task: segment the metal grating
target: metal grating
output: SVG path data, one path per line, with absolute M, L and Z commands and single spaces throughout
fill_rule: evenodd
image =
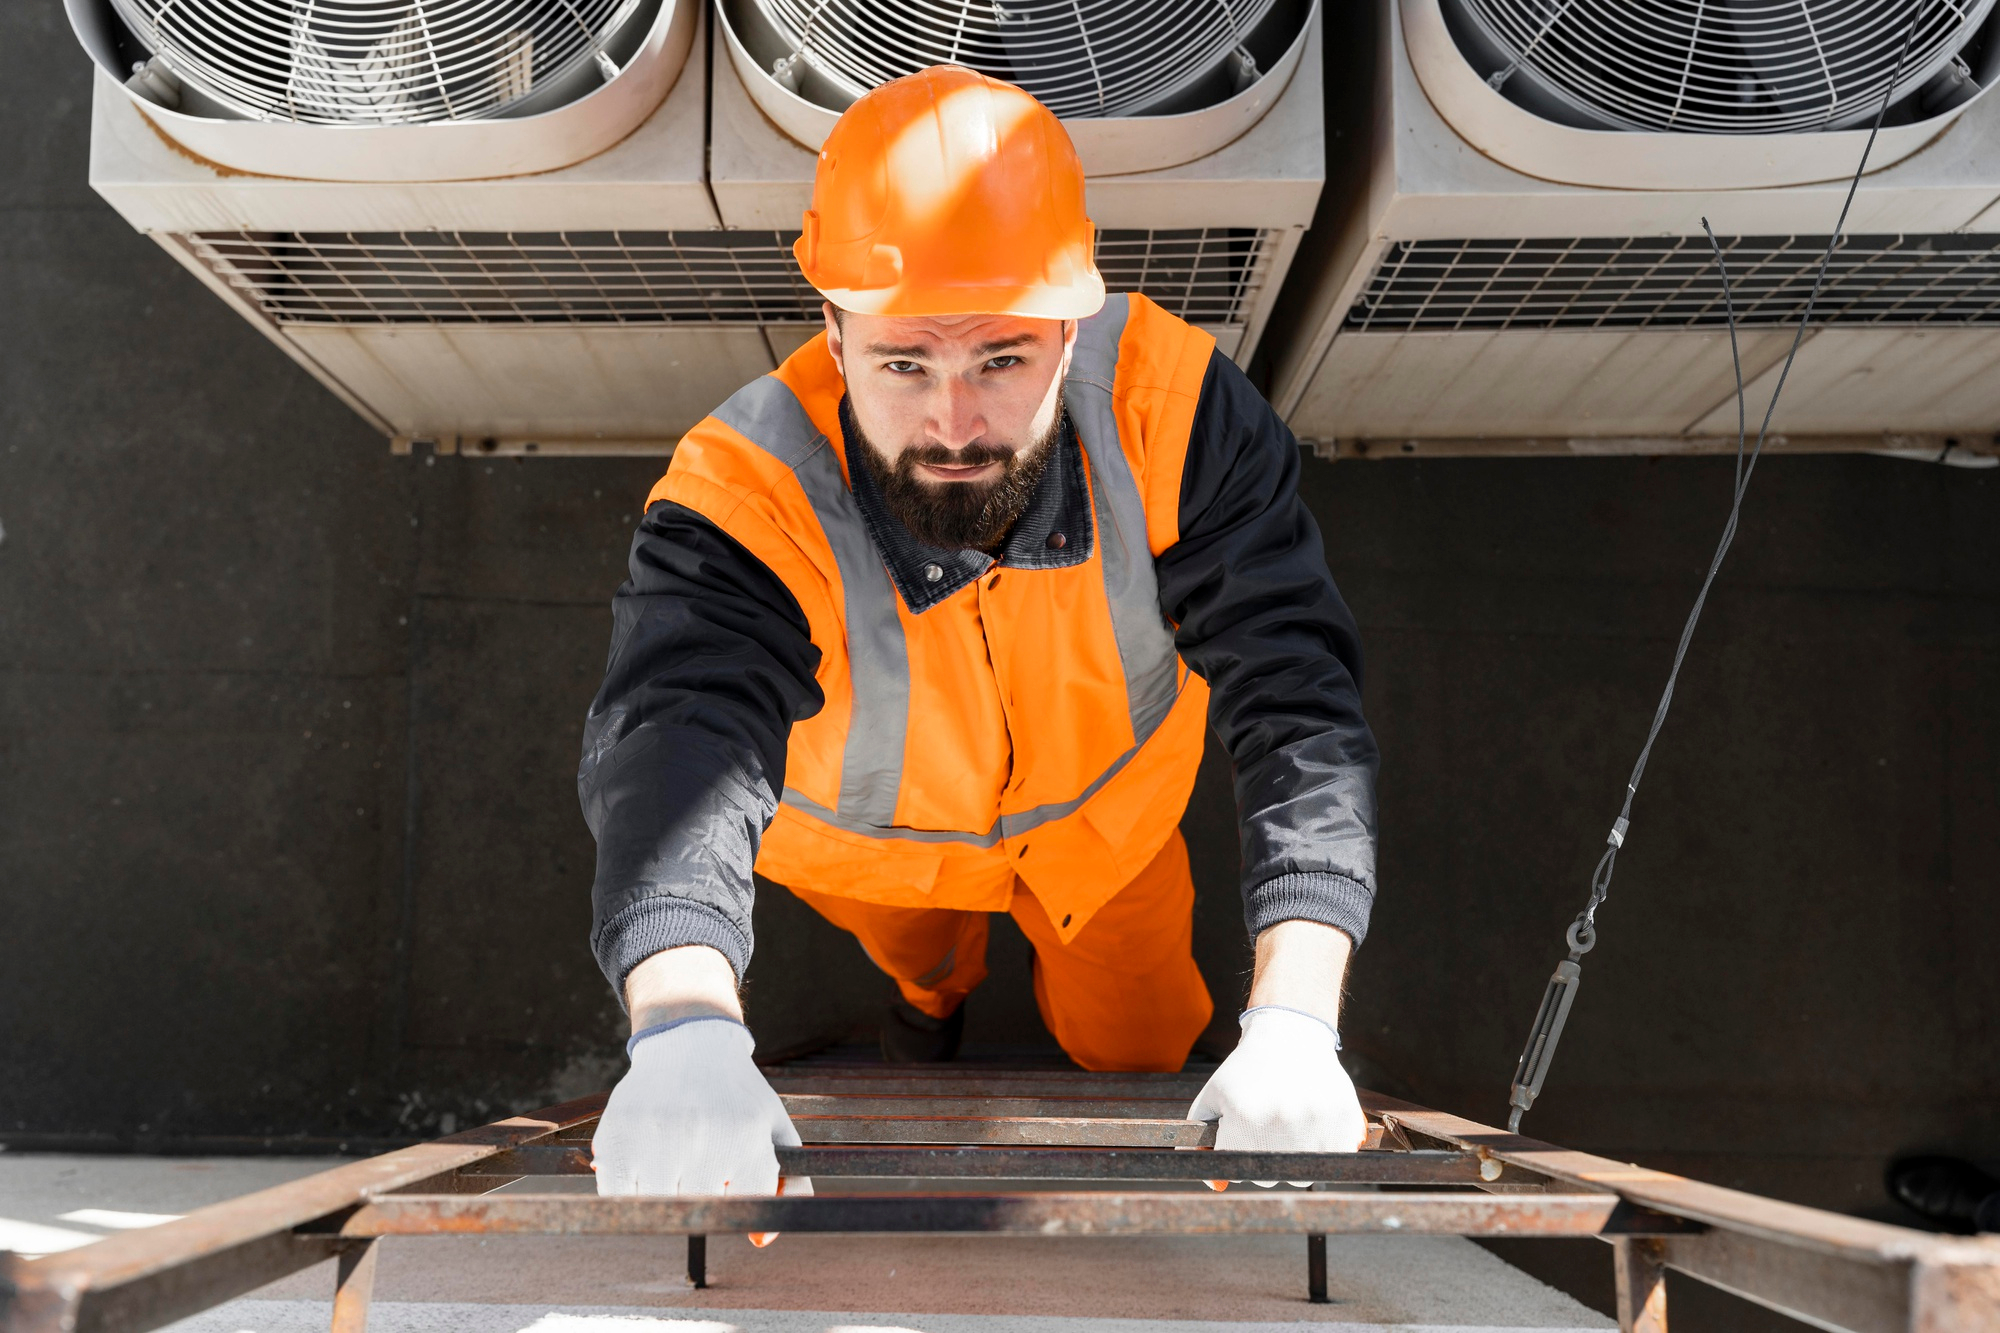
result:
M 731 232 L 393 233 L 197 233 L 190 238 L 198 255 L 229 283 L 279 323 L 329 325 L 629 325 L 818 322 L 821 297 L 803 281 L 790 249 L 797 232 Z M 1140 291 L 1190 322 L 1210 326 L 1243 325 L 1268 278 L 1279 232 L 1243 228 L 1101 232 L 1096 260 L 1111 290 Z
M 429 5 L 373 0 L 112 0 L 114 9 L 146 48 L 164 60 L 172 75 L 241 117 L 320 124 L 407 124 L 476 119 L 509 114 L 540 89 L 587 93 L 602 81 L 586 67 L 610 60 L 605 48 L 641 10 L 640 0 L 453 0 Z
M 1950 67 L 1946 89 L 1965 97 L 1979 87 L 1961 53 L 1994 7 L 1994 0 L 1661 0 L 1449 0 L 1449 10 L 1473 31 L 1476 63 L 1492 85 L 1534 109 L 1560 109 L 1583 125 L 1626 130 L 1723 133 L 1809 132 L 1865 123 L 1872 118 L 1900 65 L 1897 97 L 1916 90 Z
M 1393 243 L 1344 319 L 1345 330 L 1369 332 L 1537 329 L 1720 327 L 1727 323 L 1722 285 L 1706 237 L 1509 240 L 1434 240 Z M 1854 325 L 1961 325 L 2000 323 L 2000 235 L 1850 235 L 1836 249 L 1814 313 L 1815 323 Z M 1723 238 L 1738 322 L 1756 325 L 1790 324 L 1799 321 L 1828 238 L 1821 236 Z
M 1245 46 L 1273 8 L 1274 0 L 967 0 L 911 0 L 887 6 L 864 0 L 754 0 L 791 60 L 800 58 L 838 84 L 847 98 L 939 63 L 963 65 L 1022 86 L 1060 117 L 1127 117 L 1177 110 L 1188 91 L 1230 62 L 1248 60 L 1246 79 L 1257 69 Z

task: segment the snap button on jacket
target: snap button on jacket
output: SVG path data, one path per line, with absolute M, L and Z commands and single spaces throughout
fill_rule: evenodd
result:
M 1017 875 L 1032 888 L 1065 943 L 1158 853 L 1181 818 L 1203 750 L 1208 690 L 1180 659 L 1160 609 L 1153 559 L 1177 540 L 1183 460 L 1214 340 L 1138 295 L 1111 297 L 1101 313 L 1081 322 L 1064 393 L 1085 459 L 1092 525 L 1090 558 L 1057 568 L 1006 568 L 1003 579 L 978 578 L 918 613 L 897 592 L 850 488 L 838 416 L 843 387 L 823 334 L 735 396 L 684 438 L 649 502 L 670 500 L 702 514 L 764 563 L 794 595 L 809 624 L 825 707 L 791 728 L 783 799 L 761 845 L 755 869 L 774 881 L 887 906 L 1006 910 Z

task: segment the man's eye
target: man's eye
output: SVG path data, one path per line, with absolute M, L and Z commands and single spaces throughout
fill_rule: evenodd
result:
M 905 360 L 886 362 L 886 368 L 897 375 L 917 373 L 920 369 L 916 362 Z
M 1005 355 L 990 359 L 987 364 L 989 369 L 1005 369 L 1022 363 L 1023 359 L 1017 355 Z

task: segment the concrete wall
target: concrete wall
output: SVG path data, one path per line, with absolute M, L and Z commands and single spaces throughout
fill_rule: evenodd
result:
M 0 145 L 0 804 L 0 1142 L 123 1144 L 264 1135 L 369 1142 L 427 1133 L 608 1084 L 621 1068 L 620 1016 L 585 947 L 592 848 L 572 794 L 579 719 L 596 681 L 629 530 L 657 467 L 646 461 L 402 459 L 92 196 L 83 183 L 87 66 L 48 0 L 0 12 L 0 35 L 38 110 Z M 1768 461 L 1652 764 L 1562 1057 L 1531 1128 L 1557 1140 L 1839 1208 L 1875 1207 L 1881 1159 L 1913 1146 L 2000 1149 L 2000 475 L 1857 457 Z M 1387 1090 L 1497 1120 L 1517 1049 L 1605 834 L 1727 500 L 1727 461 L 1309 463 L 1307 489 L 1369 646 L 1368 703 L 1385 748 L 1383 898 L 1353 982 L 1348 1038 Z M 873 1020 L 886 991 L 852 944 L 777 891 L 762 901 L 750 1004 L 767 1050 Z M 1243 955 L 1226 765 L 1212 757 L 1186 821 L 1198 871 L 1200 955 L 1224 1011 L 1241 996 Z M 1046 1043 L 1026 988 L 1025 945 L 1001 923 L 994 976 L 970 1010 L 974 1041 Z

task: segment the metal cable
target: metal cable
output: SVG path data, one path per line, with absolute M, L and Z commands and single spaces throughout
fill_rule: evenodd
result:
M 1714 580 L 1738 530 L 1743 498 L 1766 443 L 1774 413 L 1803 338 L 1877 136 L 1929 0 L 1916 0 L 1900 55 L 1882 94 L 1882 100 L 1822 258 L 1800 322 L 1763 417 L 1755 444 L 1746 457 L 1747 411 L 1733 300 L 1724 254 L 1705 216 L 1702 220 L 1721 278 L 1729 326 L 1739 420 L 1732 503 L 1719 542 L 1679 638 L 1668 678 L 1643 745 L 1626 786 L 1625 798 L 1591 880 L 1589 900 L 1565 933 L 1570 952 L 1551 977 L 1529 1039 L 1518 1063 L 1510 1095 L 1509 1132 L 1518 1132 L 1524 1115 L 1540 1092 L 1580 982 L 1580 961 L 1596 944 L 1595 914 L 1608 895 L 1617 855 L 1624 844 L 1636 792 L 1671 705 L 1679 673 Z

